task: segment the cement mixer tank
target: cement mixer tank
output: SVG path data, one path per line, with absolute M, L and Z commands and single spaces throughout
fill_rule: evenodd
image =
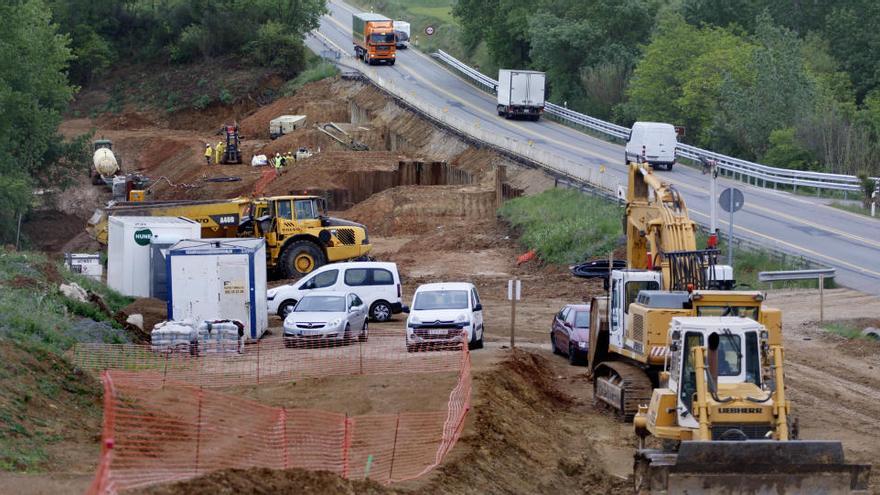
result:
M 119 169 L 118 162 L 112 150 L 105 148 L 99 148 L 95 150 L 93 157 L 93 163 L 95 171 L 103 178 L 112 177 Z

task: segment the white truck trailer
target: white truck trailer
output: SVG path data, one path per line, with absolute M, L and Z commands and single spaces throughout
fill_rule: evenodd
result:
M 538 121 L 544 109 L 545 87 L 545 73 L 536 71 L 500 69 L 498 78 L 497 95 L 497 107 L 498 115 L 508 118 L 523 117 L 527 119 Z

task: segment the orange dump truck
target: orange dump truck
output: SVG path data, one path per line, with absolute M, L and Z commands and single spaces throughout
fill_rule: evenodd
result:
M 369 13 L 359 13 L 352 16 L 352 28 L 354 48 L 356 57 L 371 65 L 384 62 L 390 65 L 394 65 L 396 58 L 396 38 L 392 20 L 379 14 Z

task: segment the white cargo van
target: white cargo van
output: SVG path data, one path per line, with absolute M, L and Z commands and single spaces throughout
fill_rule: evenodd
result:
M 677 138 L 674 126 L 666 123 L 648 122 L 634 122 L 625 147 L 625 162 L 632 162 L 642 161 L 648 163 L 655 169 L 659 166 L 664 166 L 667 170 L 671 170 L 676 159 Z
M 325 265 L 315 270 L 295 283 L 280 286 L 267 291 L 268 311 L 284 318 L 302 297 L 316 291 L 337 291 L 356 294 L 367 305 L 369 317 L 376 321 L 388 321 L 393 314 L 401 313 L 404 308 L 401 301 L 401 283 L 396 264 L 387 262 L 344 262 Z
M 545 73 L 535 71 L 500 69 L 498 78 L 497 95 L 497 111 L 499 116 L 510 118 L 521 116 L 531 120 L 538 120 L 543 112 L 545 101 Z
M 408 48 L 408 44 L 411 34 L 411 27 L 410 23 L 405 21 L 395 20 L 393 23 L 393 27 L 395 34 L 396 47 L 402 49 Z

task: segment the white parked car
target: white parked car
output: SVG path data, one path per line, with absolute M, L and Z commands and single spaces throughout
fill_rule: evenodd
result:
M 446 345 L 461 342 L 464 336 L 470 349 L 478 349 L 483 347 L 483 318 L 482 307 L 476 287 L 472 283 L 456 282 L 452 283 L 432 283 L 419 286 L 415 292 L 411 309 L 407 320 L 406 335 L 407 350 L 411 352 L 434 345 Z
M 625 162 L 636 162 L 640 160 L 649 163 L 655 170 L 658 166 L 662 166 L 671 171 L 676 159 L 677 136 L 674 126 L 666 123 L 648 122 L 635 122 L 632 127 L 625 148 Z
M 304 296 L 317 290 L 351 292 L 355 293 L 367 305 L 369 318 L 380 322 L 389 320 L 395 314 L 402 312 L 403 306 L 401 300 L 401 283 L 396 264 L 385 262 L 346 262 L 324 265 L 296 282 L 267 290 L 268 311 L 284 318 Z
M 316 291 L 303 297 L 284 319 L 283 326 L 283 337 L 285 345 L 289 347 L 302 343 L 318 342 L 327 343 L 349 343 L 356 337 L 361 341 L 366 341 L 368 337 L 367 308 L 362 300 L 354 293 L 327 291 Z

